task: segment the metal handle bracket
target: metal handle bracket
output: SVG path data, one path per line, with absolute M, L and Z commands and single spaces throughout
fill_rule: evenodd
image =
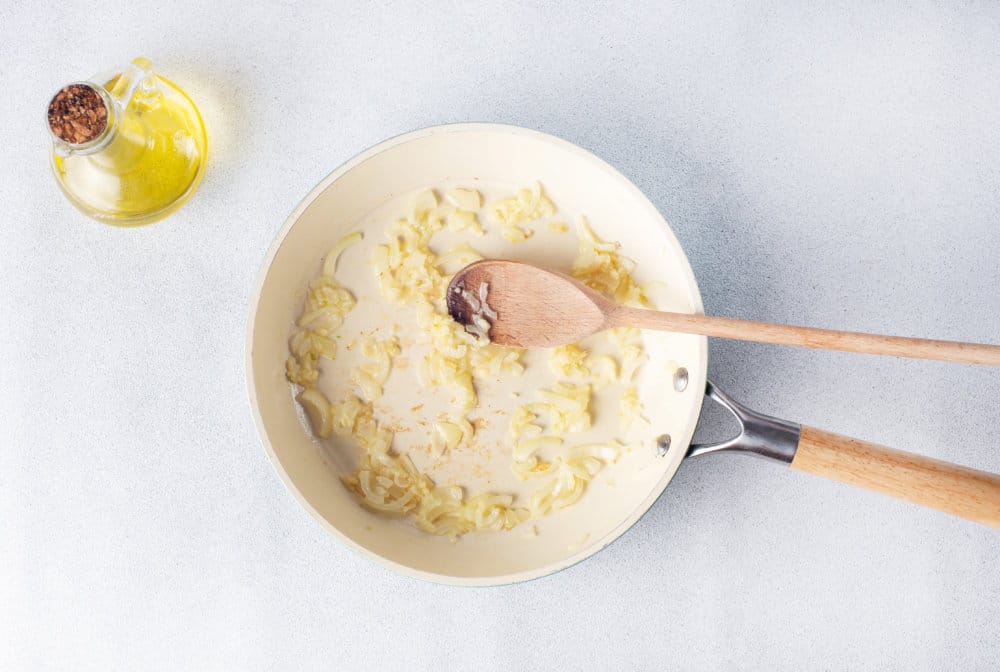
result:
M 725 451 L 743 452 L 789 464 L 794 458 L 800 438 L 800 425 L 759 413 L 743 406 L 729 397 L 708 381 L 706 387 L 706 396 L 727 409 L 737 419 L 741 432 L 733 438 L 726 441 L 709 444 L 692 444 L 685 457 L 691 457 Z

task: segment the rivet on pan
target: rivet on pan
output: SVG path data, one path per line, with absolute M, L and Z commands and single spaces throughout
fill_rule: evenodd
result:
M 685 367 L 680 367 L 674 372 L 673 381 L 674 388 L 677 392 L 681 392 L 685 390 L 687 386 L 689 377 L 688 371 Z
M 663 434 L 656 438 L 656 447 L 657 455 L 661 457 L 665 456 L 669 450 L 671 442 L 671 438 L 669 434 Z

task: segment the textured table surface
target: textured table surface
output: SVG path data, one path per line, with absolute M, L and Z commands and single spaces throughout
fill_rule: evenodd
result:
M 243 336 L 251 285 L 265 251 L 285 216 L 314 184 L 346 158 L 390 135 L 442 122 L 486 120 L 529 126 L 564 137 L 604 157 L 631 178 L 664 213 L 690 256 L 711 314 L 966 340 L 1000 341 L 1000 7 L 991 3 L 911 3 L 905 10 L 835 2 L 822 9 L 790 2 L 734 10 L 725 3 L 578 8 L 578 3 L 407 3 L 398 5 L 349 3 L 7 2 L 0 5 L 0 56 L 6 89 L 0 134 L 0 668 L 5 670 L 542 669 L 707 669 L 996 670 L 1000 665 L 1000 533 L 747 458 L 716 456 L 688 462 L 647 516 L 607 551 L 554 577 L 500 589 L 454 589 L 402 578 L 354 556 L 305 514 L 281 486 L 257 441 L 245 396 Z M 1000 370 L 713 341 L 710 375 L 732 395 L 769 414 L 999 472 Z M 185 86 L 202 108 L 210 132 L 211 162 L 200 192 L 179 214 L 145 229 L 119 230 L 85 220 L 64 201 L 48 171 L 43 113 L 49 95 L 64 83 L 113 67 L 140 53 Z

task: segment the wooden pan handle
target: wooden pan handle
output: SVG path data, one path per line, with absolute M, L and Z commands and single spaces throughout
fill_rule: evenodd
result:
M 797 470 L 829 478 L 925 506 L 993 527 L 1000 527 L 1000 476 L 901 451 L 808 427 L 802 425 L 798 447 L 790 467 Z

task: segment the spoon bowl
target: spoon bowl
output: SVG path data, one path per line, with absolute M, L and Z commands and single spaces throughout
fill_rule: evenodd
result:
M 484 259 L 468 265 L 453 276 L 447 291 L 447 306 L 452 318 L 473 331 L 477 316 L 489 322 L 488 335 L 493 343 L 504 346 L 525 348 L 550 347 L 576 342 L 589 335 L 614 325 L 607 324 L 608 317 L 618 307 L 611 300 L 571 277 L 564 274 L 525 263 L 506 260 Z M 497 316 L 493 319 L 488 318 L 490 311 Z

